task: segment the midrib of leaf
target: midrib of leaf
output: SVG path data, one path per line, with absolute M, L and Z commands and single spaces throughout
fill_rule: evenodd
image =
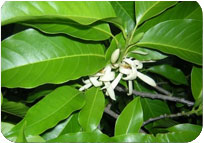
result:
M 197 53 L 197 52 L 186 49 L 184 49 L 171 45 L 169 45 L 158 43 L 145 42 L 141 42 L 137 45 L 143 44 L 152 45 L 162 46 L 169 47 L 170 48 L 179 50 L 191 53 L 198 54 L 199 56 L 203 56 L 202 55 L 201 53 Z
M 29 125 L 29 126 L 26 127 L 26 129 L 31 127 L 36 124 L 44 120 L 45 119 L 50 117 L 54 114 L 60 110 L 73 99 L 81 93 L 79 93 L 75 94 L 72 98 L 69 99 L 71 100 L 69 100 L 63 104 L 61 104 L 63 105 L 59 107 L 61 108 L 59 108 L 53 112 L 49 114 L 47 114 L 49 115 L 42 118 L 36 122 L 34 122 L 34 123 Z M 26 118 L 26 117 L 25 116 L 25 118 Z
M 139 23 L 144 16 L 156 5 L 161 2 L 159 1 L 157 1 L 157 2 L 147 9 L 143 14 L 140 19 L 138 23 Z
M 117 3 L 122 10 L 123 8 L 123 11 L 131 18 L 129 19 L 133 19 L 131 17 L 122 5 L 117 1 L 114 3 Z
M 185 18 L 187 18 L 191 16 L 191 14 L 192 16 L 194 12 L 195 13 L 199 8 L 200 7 L 197 8 L 193 11 L 190 13 L 189 12 L 189 16 L 188 14 Z
M 83 54 L 79 55 L 81 54 L 78 55 L 64 56 L 58 58 L 54 58 L 46 60 L 44 60 L 37 62 L 27 64 L 19 66 L 18 66 L 1 71 L 3 72 L 8 71 L 13 69 L 22 67 L 30 65 L 32 65 L 40 63 L 47 62 L 55 60 L 63 59 L 76 57 L 89 56 L 93 56 L 100 57 L 105 59 L 105 56 L 104 55 L 94 54 Z
M 97 87 L 96 92 L 94 98 L 94 99 L 91 106 L 90 110 L 89 114 L 90 113 L 88 116 L 87 124 L 86 125 L 86 129 L 87 129 L 89 124 L 90 118 L 91 112 L 92 114 L 93 107 L 95 103 L 96 97 L 99 89 Z

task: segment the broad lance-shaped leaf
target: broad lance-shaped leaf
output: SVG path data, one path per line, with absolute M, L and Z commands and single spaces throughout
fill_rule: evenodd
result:
M 202 79 L 202 72 L 203 74 L 202 69 L 202 67 L 198 68 L 200 67 L 193 67 L 191 75 L 191 87 L 194 99 L 197 101 L 198 100 L 202 100 L 202 97 L 201 99 L 203 91 L 203 87 L 202 82 L 203 84 Z
M 45 140 L 50 140 L 58 137 L 64 134 L 71 133 L 75 133 L 81 131 L 82 128 L 81 127 L 79 123 L 78 122 L 78 113 L 73 113 L 75 114 L 72 114 L 69 118 L 55 126 L 53 129 L 48 132 L 44 132 L 46 133 L 42 135 Z
M 52 36 L 44 35 L 32 29 L 28 29 L 12 36 L 4 40 L 2 43 L 1 59 L 2 63 L 1 67 L 2 75 L 2 79 L 1 83 L 3 87 L 11 87 L 9 88 L 18 87 L 30 88 L 47 83 L 62 83 L 71 80 L 76 79 L 82 76 L 90 75 L 95 73 L 99 70 L 104 67 L 105 63 L 105 58 L 102 44 L 81 42 L 62 36 Z
M 150 19 L 150 18 L 159 14 L 166 10 L 168 8 L 176 4 L 178 2 L 172 1 L 165 2 L 163 1 L 136 1 L 135 4 L 135 9 L 137 25 L 138 25 L 145 21 L 146 20 Z
M 110 3 L 107 1 L 96 2 L 96 1 L 81 1 L 75 2 L 71 1 L 67 2 L 59 1 L 20 1 L 12 1 L 8 2 L 5 2 L 1 10 L 2 17 L 1 18 L 2 25 L 4 25 L 12 23 L 26 21 L 31 20 L 35 21 L 39 20 L 50 21 L 61 21 L 72 20 L 76 22 L 81 24 L 88 25 L 100 20 L 108 18 L 116 17 L 115 13 Z
M 47 141 L 49 142 L 78 142 L 76 143 L 83 142 L 110 142 L 111 140 L 108 136 L 104 134 L 97 130 L 96 130 L 92 132 L 80 132 L 67 134 L 60 136 L 57 138 L 50 140 Z
M 83 130 L 89 132 L 95 130 L 100 122 L 101 119 L 103 114 L 105 105 L 105 101 L 104 96 L 100 88 L 96 88 L 94 87 L 85 92 L 86 98 L 86 103 L 85 105 L 79 113 L 79 117 L 78 117 L 80 125 L 82 126 Z
M 138 46 L 142 46 L 159 50 L 165 53 L 172 54 L 190 62 L 200 65 L 202 65 L 202 22 L 200 21 L 188 19 L 189 20 L 171 20 L 160 23 L 153 27 L 148 30 L 143 37 L 143 39 L 137 43 Z
M 143 114 L 142 107 L 140 102 L 140 98 L 138 97 L 132 101 L 124 108 L 122 112 L 119 116 L 116 122 L 115 129 L 115 135 L 119 135 L 131 133 L 138 133 L 142 125 L 143 121 Z
M 30 108 L 24 104 L 20 102 L 9 101 L 5 98 L 4 97 L 4 101 L 1 107 L 2 112 L 5 112 L 9 114 L 23 118 L 28 110 Z
M 27 123 L 25 128 L 25 132 L 26 136 L 29 135 L 38 135 L 42 133 L 46 130 L 55 126 L 59 121 L 63 120 L 68 117 L 71 113 L 82 108 L 85 103 L 85 99 L 83 94 L 77 90 L 71 87 L 67 86 L 63 86 L 58 88 L 48 95 L 41 100 L 29 109 L 29 110 L 23 120 L 19 123 L 8 133 L 7 132 L 7 137 L 14 136 L 19 132 L 19 130 L 26 120 Z
M 70 21 L 71 22 L 61 23 L 24 23 L 25 25 L 33 27 L 38 29 L 42 31 L 43 32 L 50 34 L 59 34 L 57 33 L 65 34 L 69 35 L 73 37 L 78 38 L 85 40 L 89 40 L 98 41 L 105 40 L 111 37 L 112 35 L 108 24 L 103 23 L 99 24 L 94 24 L 86 26 L 85 25 L 81 25 L 77 23 Z
M 183 84 L 187 85 L 187 83 L 188 85 L 187 80 L 183 72 L 179 69 L 166 64 L 162 65 L 153 66 L 148 69 L 147 70 L 154 73 L 161 75 L 170 80 L 172 83 L 177 84 Z
M 120 18 L 121 18 L 123 25 L 124 28 L 126 33 L 130 33 L 133 29 L 135 25 L 134 14 L 134 2 L 132 1 L 119 1 L 121 2 L 117 1 L 112 1 L 110 2 L 112 6 L 115 11 L 116 15 Z
M 167 10 L 161 14 L 157 16 L 146 22 L 142 25 L 136 30 L 135 35 L 139 33 L 148 31 L 148 29 L 149 29 L 157 24 L 168 20 L 183 19 L 190 19 L 201 20 L 202 22 L 202 10 L 198 3 L 195 1 L 184 1 L 177 4 L 177 5 Z

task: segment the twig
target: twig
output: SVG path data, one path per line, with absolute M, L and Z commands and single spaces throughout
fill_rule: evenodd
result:
M 144 126 L 152 122 L 166 118 L 173 118 L 183 116 L 188 116 L 192 114 L 190 114 L 187 112 L 188 113 L 182 112 L 180 113 L 172 114 L 166 115 L 168 114 L 161 115 L 157 117 L 148 119 L 149 120 L 144 121 L 142 126 Z
M 172 95 L 170 92 L 158 86 L 154 87 L 155 89 L 164 94 L 170 96 Z
M 168 101 L 179 102 L 185 104 L 187 104 L 189 106 L 193 106 L 194 104 L 194 102 L 186 100 L 185 99 L 176 97 L 170 96 L 159 94 L 155 94 L 143 92 L 141 92 L 133 90 L 133 94 L 136 95 L 143 97 L 155 99 L 168 100 Z M 115 89 L 120 92 L 127 92 L 127 89 L 122 88 L 124 87 L 117 86 Z
M 111 116 L 112 117 L 116 119 L 117 119 L 119 115 L 111 110 L 111 108 L 110 110 L 111 104 L 108 104 L 107 107 L 106 107 L 104 112 Z

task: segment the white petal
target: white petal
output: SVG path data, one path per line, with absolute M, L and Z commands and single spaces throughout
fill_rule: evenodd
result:
M 111 99 L 116 100 L 115 95 L 115 93 L 110 83 L 111 82 L 104 82 L 104 83 L 107 88 L 106 87 L 107 91 L 107 92 Z
M 133 89 L 133 85 L 132 81 L 129 80 L 128 82 L 129 92 L 127 95 L 132 95 Z
M 122 64 L 119 69 L 120 73 L 125 74 L 127 75 L 131 73 L 131 69 L 127 68 L 125 68 Z
M 146 75 L 142 74 L 144 73 L 137 72 L 137 76 L 146 83 L 149 84 L 149 85 L 154 87 L 157 86 L 155 81 L 151 78 Z
M 91 85 L 93 84 L 90 83 L 86 84 L 79 89 L 79 91 L 82 91 L 88 89 L 90 86 L 91 88 Z
M 98 87 L 102 85 L 102 82 L 100 82 L 96 79 L 98 79 L 98 77 L 89 77 L 90 80 L 92 84 L 96 87 Z
M 135 60 L 134 61 L 134 62 L 136 66 L 137 69 L 142 69 L 143 67 L 143 65 L 141 61 Z
M 125 80 L 132 80 L 136 79 L 137 75 L 137 70 L 135 66 L 132 66 L 131 72 L 128 76 L 127 74 L 127 77 L 122 78 Z
M 134 61 L 128 58 L 127 58 L 123 60 L 125 62 L 131 66 L 131 67 L 134 66 L 135 66 L 135 65 Z
M 131 52 L 136 54 L 147 55 L 148 53 L 142 51 L 134 50 L 135 51 L 131 51 Z
M 118 75 L 111 84 L 111 85 L 114 90 L 116 86 L 117 86 L 121 79 L 123 74 L 121 73 L 118 74 Z
M 118 60 L 120 53 L 120 49 L 119 48 L 117 49 L 112 53 L 111 58 L 111 63 L 114 63 L 112 64 L 116 63 L 117 59 Z
M 115 72 L 108 72 L 110 73 L 106 73 L 102 76 L 101 76 L 99 80 L 102 81 L 112 81 L 115 77 Z
M 91 81 L 89 79 L 85 80 L 82 79 L 83 83 L 86 84 L 91 83 Z

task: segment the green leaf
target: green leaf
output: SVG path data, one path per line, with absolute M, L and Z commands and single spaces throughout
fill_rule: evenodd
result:
M 49 83 L 62 83 L 71 80 L 79 78 L 79 77 L 93 74 L 105 66 L 105 58 L 102 44 L 80 42 L 73 39 L 69 39 L 63 36 L 52 36 L 44 35 L 32 29 L 29 29 L 22 32 L 16 34 L 8 38 L 2 42 L 2 49 L 1 53 L 2 69 L 1 71 L 2 75 L 2 81 L 1 83 L 3 87 L 11 87 L 9 88 L 18 87 L 31 88 L 42 84 Z
M 133 57 L 138 60 L 142 61 L 155 60 L 160 60 L 166 58 L 167 56 L 161 53 L 154 50 L 144 48 L 134 47 L 135 48 L 131 48 L 129 53 L 128 54 L 129 57 Z M 131 51 L 135 51 L 147 53 L 147 54 L 144 55 L 131 52 Z
M 31 142 L 40 142 L 41 143 L 46 141 L 40 136 L 29 136 L 25 138 L 28 140 L 26 141 Z
M 52 34 L 66 34 L 76 38 L 79 38 L 84 40 L 88 40 L 99 41 L 108 39 L 112 35 L 108 24 L 103 23 L 99 24 L 94 24 L 87 26 L 82 25 L 69 21 L 71 22 L 61 23 L 26 23 L 25 25 L 33 27 L 38 29 L 45 33 Z
M 184 74 L 180 69 L 173 67 L 169 65 L 163 64 L 165 65 L 161 65 L 153 66 L 147 69 L 149 71 L 160 75 L 163 76 L 171 81 L 172 83 L 177 84 L 183 84 L 187 85 L 188 84 L 186 78 Z
M 27 143 L 26 137 L 25 134 L 25 130 L 24 130 L 26 126 L 27 122 L 25 121 L 19 131 L 15 142 L 22 142 Z
M 55 126 L 51 131 L 47 132 L 43 135 L 43 138 L 46 140 L 50 140 L 58 137 L 64 134 L 71 133 L 75 133 L 80 131 L 81 129 L 81 127 L 78 122 L 78 113 L 73 113 L 75 114 L 72 114 L 69 118 Z
M 195 101 L 202 100 L 202 97 L 201 99 L 203 91 L 203 87 L 202 82 L 203 84 L 202 79 L 202 72 L 203 74 L 202 69 L 202 67 L 196 67 L 194 66 L 191 73 L 191 87 L 193 96 L 195 100 Z
M 60 121 L 66 118 L 73 112 L 82 108 L 85 103 L 85 100 L 83 94 L 77 90 L 71 87 L 67 86 L 63 86 L 58 88 L 41 100 L 36 104 L 30 108 L 26 115 L 24 119 L 13 128 L 7 136 L 14 134 L 19 131 L 19 129 L 26 120 L 27 122 L 25 130 L 26 135 L 38 135 L 45 131 L 46 130 L 55 126 Z
M 176 4 L 178 2 L 172 1 L 165 2 L 163 1 L 135 1 L 135 9 L 137 25 L 141 24 L 142 23 L 146 20 L 150 19 L 150 18 L 155 16 L 161 13 L 167 9 L 168 8 Z
M 131 133 L 138 133 L 142 125 L 143 121 L 143 114 L 142 107 L 140 102 L 140 98 L 138 97 L 137 97 L 127 105 L 119 116 L 116 122 L 115 129 L 115 135 L 119 135 Z
M 39 20 L 48 21 L 63 21 L 72 20 L 76 22 L 81 24 L 88 25 L 102 19 L 115 17 L 115 13 L 110 3 L 106 1 L 97 2 L 95 1 L 83 1 L 77 2 L 69 1 L 71 2 L 53 1 L 49 1 L 51 2 L 45 1 L 28 1 L 20 2 L 16 1 L 12 1 L 10 2 L 5 2 L 1 9 L 2 15 L 2 25 L 4 25 L 12 23 L 26 21 L 31 20 L 35 21 Z
M 154 136 L 149 134 L 140 133 L 136 133 L 132 134 L 134 133 L 128 133 L 130 134 L 120 135 L 112 137 L 113 142 L 147 142 L 151 143 L 149 142 L 154 142 Z
M 121 18 L 123 25 L 124 28 L 126 33 L 130 33 L 134 28 L 135 24 L 134 15 L 134 2 L 132 1 L 119 1 L 121 2 L 117 1 L 112 1 L 110 2 L 113 8 L 114 9 L 117 16 L 117 17 Z
M 5 98 L 4 97 L 4 101 L 1 107 L 2 112 L 3 112 L 14 115 L 15 116 L 17 116 L 23 118 L 27 112 L 29 108 L 29 107 L 24 104 L 20 102 L 9 101 Z
M 15 125 L 10 123 L 5 122 L 1 122 L 1 133 L 4 135 L 10 131 Z
M 148 31 L 149 29 L 157 24 L 168 20 L 183 19 L 191 19 L 202 20 L 202 10 L 198 3 L 194 1 L 182 1 L 184 2 L 180 2 L 175 6 L 167 10 L 161 14 L 157 16 L 146 22 L 137 29 L 135 34 Z
M 95 132 L 81 132 L 66 134 L 52 140 L 47 141 L 49 142 L 110 142 L 110 138 L 108 136 L 97 131 L 93 131 Z
M 85 105 L 79 113 L 79 117 L 78 118 L 79 122 L 82 127 L 84 131 L 89 132 L 95 130 L 100 122 L 101 119 L 104 111 L 105 103 L 105 99 L 103 94 L 100 88 L 97 88 L 93 87 L 85 92 L 86 98 L 86 103 Z
M 147 31 L 140 42 L 137 43 L 138 46 L 142 46 L 159 50 L 165 53 L 172 54 L 177 56 L 183 59 L 196 64 L 202 65 L 202 22 L 195 20 L 170 20 L 158 24 Z
M 188 124 L 179 124 L 177 125 L 176 125 L 167 129 L 167 130 L 171 132 L 170 133 L 162 134 L 157 134 L 156 137 L 156 142 L 189 142 L 195 139 L 200 133 L 202 129 L 202 127 L 198 125 Z

